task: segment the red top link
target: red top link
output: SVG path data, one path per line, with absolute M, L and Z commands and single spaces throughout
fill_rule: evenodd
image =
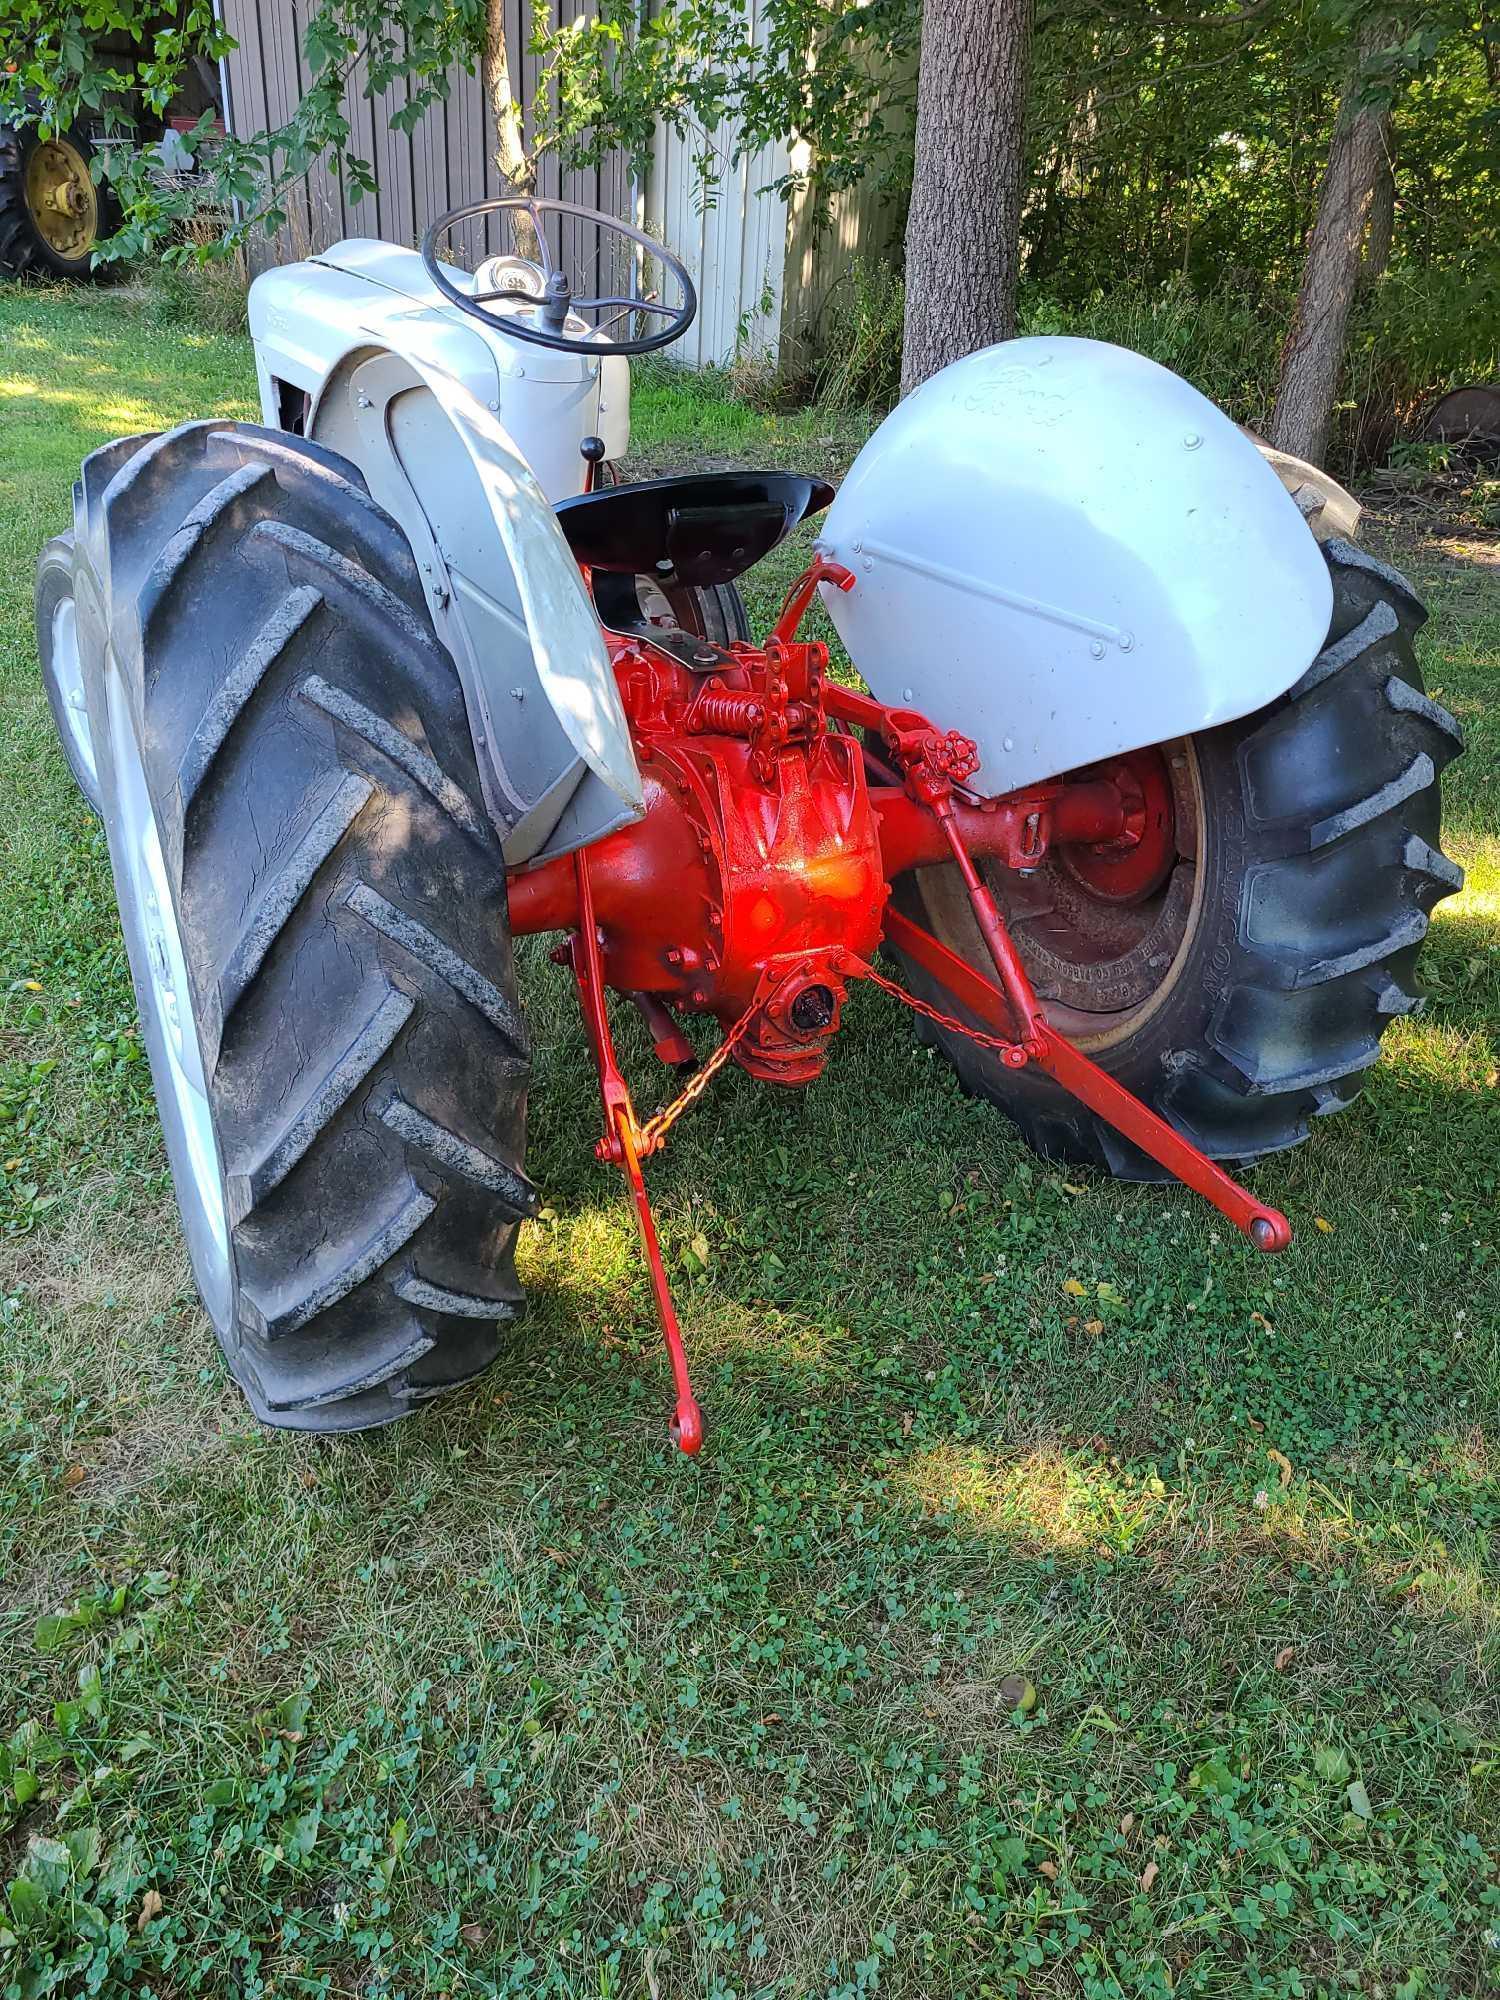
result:
M 772 634 L 772 641 L 785 644 L 794 638 L 817 586 L 827 581 L 845 593 L 854 587 L 857 578 L 846 566 L 819 555 L 788 592 Z

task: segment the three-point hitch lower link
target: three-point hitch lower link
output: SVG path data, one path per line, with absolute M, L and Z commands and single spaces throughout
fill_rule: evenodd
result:
M 620 1165 L 630 1192 L 659 1322 L 667 1348 L 674 1377 L 675 1405 L 671 1428 L 673 1441 L 685 1454 L 696 1455 L 703 1443 L 703 1417 L 692 1391 L 684 1345 L 669 1286 L 642 1171 L 642 1133 L 616 1053 L 608 1019 L 602 966 L 586 854 L 575 855 L 579 921 L 566 946 L 556 953 L 571 965 L 599 1079 L 606 1130 L 595 1148 L 599 1159 Z

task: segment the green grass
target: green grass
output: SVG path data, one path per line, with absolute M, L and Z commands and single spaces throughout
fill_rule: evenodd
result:
M 151 331 L 124 301 L 0 294 L 0 769 L 0 1744 L 0 1995 L 896 1996 L 1481 1995 L 1500 1972 L 1496 1219 L 1500 989 L 1500 576 L 1495 547 L 1406 548 L 1434 604 L 1425 668 L 1471 732 L 1448 792 L 1448 841 L 1471 877 L 1433 924 L 1429 1013 L 1395 1029 L 1359 1103 L 1255 1178 L 1300 1227 L 1285 1259 L 1257 1260 L 1189 1195 L 1048 1172 L 954 1083 L 877 994 L 861 993 L 825 1080 L 802 1096 L 724 1076 L 651 1170 L 711 1436 L 697 1463 L 666 1449 L 667 1382 L 619 1184 L 590 1157 L 596 1114 L 584 1041 L 550 967 L 527 973 L 539 1057 L 529 1164 L 550 1204 L 521 1251 L 532 1312 L 476 1389 L 372 1438 L 330 1442 L 258 1432 L 231 1388 L 189 1285 L 137 1038 L 100 833 L 70 788 L 37 684 L 29 592 L 38 544 L 63 526 L 80 456 L 115 433 L 252 408 L 246 344 Z M 769 419 L 651 375 L 637 401 L 643 465 L 739 455 L 827 469 L 858 441 L 815 413 Z M 796 557 L 757 587 L 763 615 Z

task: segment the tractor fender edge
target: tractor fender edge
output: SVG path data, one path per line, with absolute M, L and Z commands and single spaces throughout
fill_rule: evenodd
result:
M 640 816 L 644 808 L 641 777 L 598 619 L 552 508 L 501 422 L 457 375 L 433 356 L 371 344 L 352 348 L 326 377 L 309 420 L 313 436 L 349 457 L 364 474 L 374 498 L 397 518 L 412 543 L 439 635 L 457 660 L 469 703 L 490 809 L 502 825 L 508 865 L 572 850 Z

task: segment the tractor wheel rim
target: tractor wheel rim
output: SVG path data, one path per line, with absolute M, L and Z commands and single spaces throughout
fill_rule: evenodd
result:
M 1115 1008 L 1069 1004 L 1066 957 L 1048 947 L 1013 878 L 995 863 L 982 862 L 981 872 L 1005 913 L 1023 963 L 1038 992 L 1047 1020 L 1079 1048 L 1096 1058 L 1137 1033 L 1167 1003 L 1190 958 L 1203 910 L 1209 838 L 1196 750 L 1191 738 L 1156 747 L 1167 758 L 1174 780 L 1174 814 L 1178 861 L 1155 903 L 1163 926 L 1158 932 L 1147 928 L 1127 957 L 1150 974 L 1139 990 Z M 941 940 L 983 970 L 988 962 L 957 869 L 945 866 L 917 876 L 928 922 Z M 1086 949 L 1072 954 L 1076 967 L 1086 967 L 1092 954 Z M 1045 895 L 1054 865 L 1050 859 L 1038 885 Z M 1066 859 L 1060 852 L 1056 860 L 1060 871 Z
M 1201 914 L 1208 838 L 1197 758 L 1190 738 L 1171 745 L 1153 746 L 1153 752 L 1168 760 L 1174 775 L 1176 861 L 1160 893 L 1147 898 L 1165 928 L 1149 930 L 1136 948 L 1153 947 L 1148 964 L 1153 975 L 1146 989 L 1116 1009 L 1087 1010 L 1069 1004 L 1064 996 L 1043 999 L 1046 1016 L 1084 1051 L 1096 1056 L 1137 1033 L 1168 1000 L 1185 966 Z M 1033 980 L 1044 980 L 1047 972 L 1024 922 L 1013 919 L 1018 950 Z M 1069 856 L 1059 852 L 1058 861 L 1085 894 L 1088 888 L 1088 870 L 1068 868 Z M 1078 953 L 1077 964 L 1086 966 L 1092 957 L 1087 945 Z M 1108 909 L 1109 898 L 1099 898 L 1100 907 Z
M 71 763 L 84 777 L 91 796 L 97 797 L 97 763 L 77 640 L 76 602 L 71 595 L 62 598 L 54 608 L 51 625 L 50 668 L 60 696 L 60 725 L 65 735 Z
M 198 1286 L 211 1319 L 218 1328 L 231 1324 L 234 1299 L 233 1260 L 224 1180 L 200 1047 L 182 937 L 127 691 L 111 658 L 106 678 L 114 799 L 112 835 L 121 911 L 181 1215 Z
M 33 223 L 49 248 L 61 258 L 80 261 L 91 249 L 98 232 L 98 199 L 87 162 L 82 153 L 65 139 L 55 138 L 37 146 L 26 166 L 26 201 Z

